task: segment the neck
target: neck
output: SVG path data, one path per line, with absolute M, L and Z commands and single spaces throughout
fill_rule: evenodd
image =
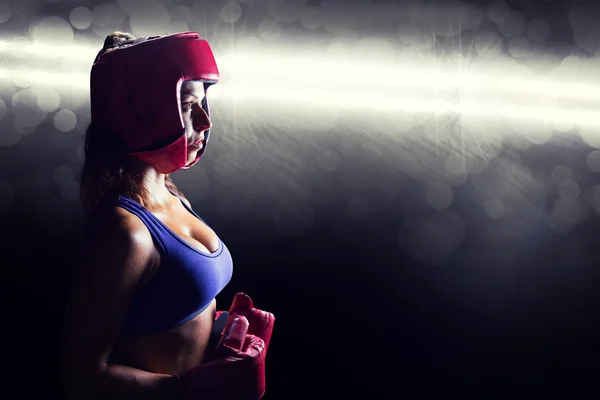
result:
M 146 206 L 155 207 L 162 207 L 168 204 L 172 199 L 172 195 L 166 187 L 166 179 L 167 175 L 159 172 L 151 166 L 144 163 L 139 165 L 136 169 L 135 179 L 137 184 L 138 184 L 146 190 L 149 196 L 146 200 L 150 203 Z

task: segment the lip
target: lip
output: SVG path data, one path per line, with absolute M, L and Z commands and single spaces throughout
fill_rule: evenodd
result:
M 192 148 L 198 149 L 202 149 L 203 147 L 203 140 L 205 139 L 200 139 L 190 144 L 189 146 Z

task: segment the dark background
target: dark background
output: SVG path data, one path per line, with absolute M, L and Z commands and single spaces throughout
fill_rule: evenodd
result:
M 275 313 L 277 320 L 268 360 L 268 389 L 265 399 L 386 398 L 435 398 L 458 395 L 470 398 L 538 398 L 561 391 L 573 399 L 593 394 L 598 368 L 598 300 L 597 235 L 599 222 L 593 192 L 599 177 L 585 163 L 593 149 L 573 131 L 554 135 L 542 145 L 515 146 L 515 132 L 507 132 L 506 142 L 481 173 L 472 175 L 453 187 L 452 206 L 441 211 L 431 208 L 424 199 L 431 182 L 439 182 L 438 169 L 426 174 L 427 166 L 438 165 L 439 153 L 449 154 L 457 149 L 421 137 L 429 125 L 416 126 L 407 137 L 374 134 L 368 129 L 370 114 L 365 114 L 367 128 L 351 128 L 351 117 L 340 118 L 331 129 L 310 136 L 310 127 L 291 128 L 266 122 L 255 128 L 243 150 L 233 146 L 230 134 L 243 135 L 242 128 L 232 128 L 224 117 L 216 121 L 210 148 L 205 158 L 193 169 L 173 175 L 198 212 L 220 236 L 232 252 L 235 267 L 233 279 L 217 300 L 223 310 L 237 291 L 247 292 L 259 307 Z M 76 110 L 81 122 L 71 132 L 57 132 L 50 117 L 13 145 L 0 147 L 0 177 L 12 187 L 3 193 L 0 233 L 4 346 L 3 389 L 20 391 L 19 397 L 61 395 L 58 373 L 59 338 L 66 281 L 80 242 L 81 212 L 77 201 L 67 200 L 56 181 L 56 167 L 67 164 L 77 176 L 82 159 L 71 156 L 80 148 L 87 104 Z M 592 57 L 576 39 L 567 16 L 575 2 L 543 1 L 534 2 L 506 1 L 528 19 L 545 18 L 552 26 L 546 45 L 577 56 Z M 550 218 L 559 195 L 556 184 L 565 166 L 580 188 L 581 218 L 563 230 Z M 460 227 L 446 232 L 458 244 L 445 254 L 436 244 L 436 223 L 421 235 L 432 239 L 415 242 L 414 231 L 428 217 L 457 220 Z M 14 16 L 13 30 L 26 20 L 45 15 L 64 15 L 77 4 L 92 8 L 91 2 L 37 2 Z M 494 220 L 483 211 L 482 197 L 502 198 L 507 207 L 504 217 Z M 339 152 L 337 169 L 326 171 L 319 167 L 317 150 Z M 0 135 L 14 128 L 10 113 L 1 122 Z M 482 11 L 488 10 L 492 2 L 479 2 Z M 228 167 L 225 179 L 219 170 Z M 93 44 L 102 46 L 98 36 Z

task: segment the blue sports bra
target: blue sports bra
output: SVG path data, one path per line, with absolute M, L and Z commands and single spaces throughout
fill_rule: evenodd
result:
M 135 293 L 121 336 L 126 337 L 137 336 L 164 331 L 179 326 L 192 319 L 206 309 L 219 292 L 228 284 L 232 276 L 233 265 L 231 255 L 220 238 L 217 251 L 210 254 L 199 251 L 191 246 L 156 217 L 137 202 L 125 196 L 119 196 L 117 199 L 105 203 L 123 208 L 140 218 L 150 231 L 161 254 L 161 264 L 156 274 Z M 197 214 L 182 201 L 187 210 L 203 222 Z

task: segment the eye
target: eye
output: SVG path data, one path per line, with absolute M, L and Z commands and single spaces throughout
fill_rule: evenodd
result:
M 195 101 L 190 101 L 186 102 L 183 102 L 181 106 L 183 110 L 188 111 L 190 111 L 195 103 Z M 200 106 L 205 109 L 206 109 L 207 101 L 206 97 L 204 97 L 200 102 Z

